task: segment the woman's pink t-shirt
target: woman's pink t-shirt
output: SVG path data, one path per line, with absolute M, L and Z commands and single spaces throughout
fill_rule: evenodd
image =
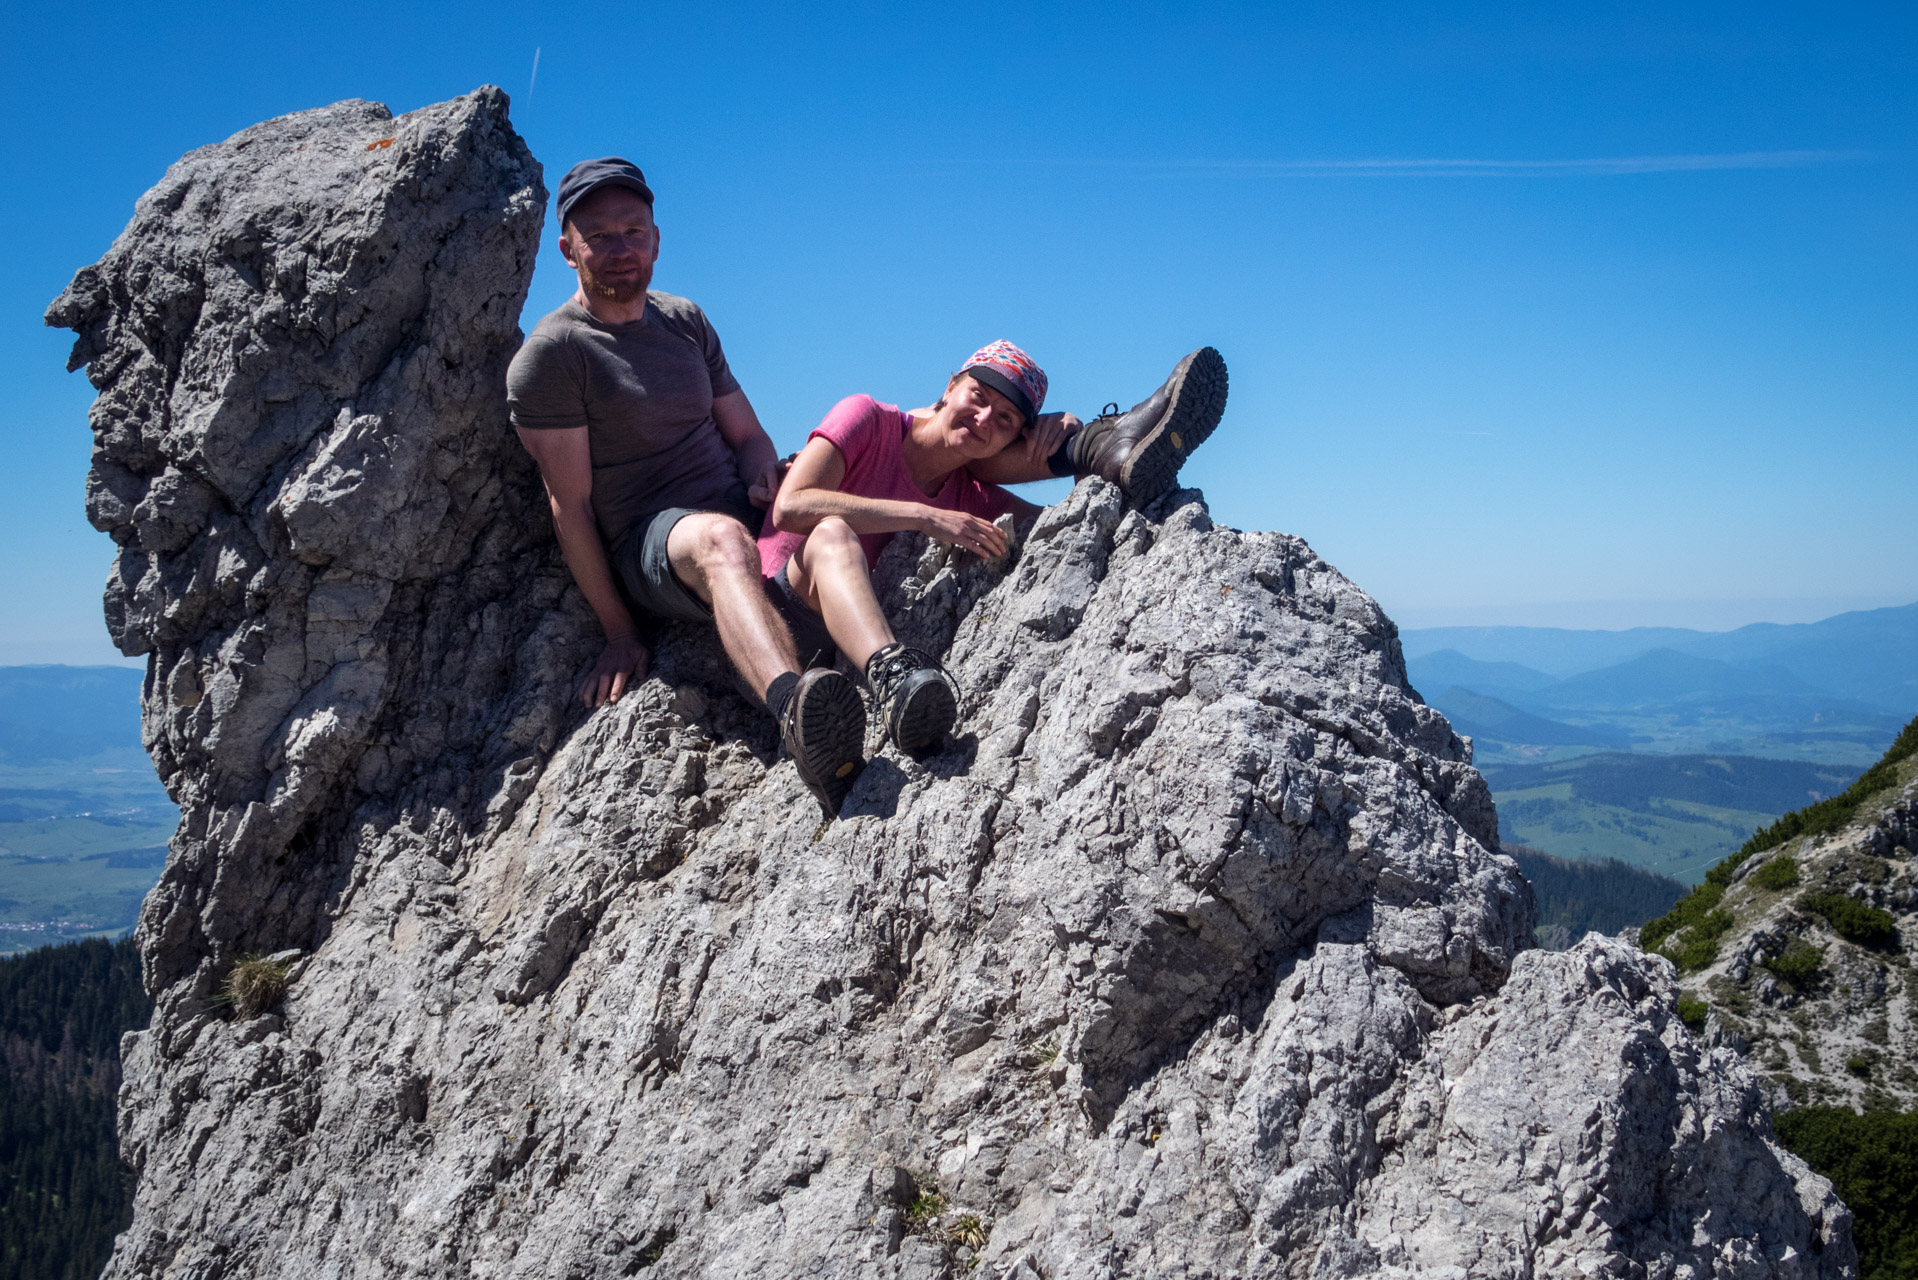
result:
M 845 459 L 846 471 L 838 491 L 866 497 L 917 502 L 940 508 L 967 512 L 989 521 L 1012 509 L 1012 497 L 997 486 L 979 482 L 963 466 L 949 475 L 937 494 L 929 497 L 914 484 L 904 460 L 903 443 L 912 421 L 910 413 L 865 395 L 853 395 L 839 402 L 807 439 L 822 438 L 834 445 Z M 769 509 L 758 542 L 764 576 L 776 576 L 807 535 L 776 530 Z M 893 532 L 860 534 L 869 570 L 894 536 Z

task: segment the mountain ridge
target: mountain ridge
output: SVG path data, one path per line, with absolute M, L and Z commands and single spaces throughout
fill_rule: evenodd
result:
M 1758 623 L 1727 632 L 1706 632 L 1675 628 L 1639 628 L 1611 631 L 1526 627 L 1455 627 L 1406 629 L 1401 638 L 1409 662 L 1448 648 L 1479 662 L 1508 662 L 1534 668 L 1562 679 L 1634 660 L 1659 648 L 1739 666 L 1773 666 L 1823 693 L 1908 717 L 1918 706 L 1918 603 L 1907 605 L 1843 613 L 1812 623 L 1780 624 Z

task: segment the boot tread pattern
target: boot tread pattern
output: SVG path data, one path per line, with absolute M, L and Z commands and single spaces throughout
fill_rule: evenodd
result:
M 1202 444 L 1218 425 L 1227 399 L 1228 377 L 1225 363 L 1217 350 L 1206 346 L 1193 354 L 1172 395 L 1172 401 L 1163 419 L 1134 449 L 1121 471 L 1121 485 L 1136 505 L 1146 506 L 1173 488 L 1185 456 Z

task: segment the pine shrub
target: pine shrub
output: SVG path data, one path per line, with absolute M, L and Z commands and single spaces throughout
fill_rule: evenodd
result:
M 1841 937 L 1867 947 L 1884 948 L 1894 946 L 1899 938 L 1895 920 L 1888 912 L 1870 906 L 1848 895 L 1825 892 L 1809 892 L 1800 896 L 1797 903 L 1800 907 L 1824 917 Z
M 1903 1280 L 1918 1275 L 1918 1114 L 1886 1112 L 1859 1115 L 1845 1108 L 1805 1107 L 1778 1114 L 1774 1124 L 1781 1143 L 1834 1183 L 1838 1195 L 1854 1213 L 1854 1238 L 1860 1251 L 1860 1280 Z

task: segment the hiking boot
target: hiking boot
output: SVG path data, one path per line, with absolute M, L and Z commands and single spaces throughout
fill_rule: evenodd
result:
M 1094 474 L 1119 485 L 1136 506 L 1147 505 L 1173 488 L 1185 457 L 1210 435 L 1222 417 L 1229 383 L 1224 361 L 1216 350 L 1206 346 L 1182 359 L 1159 390 L 1124 414 L 1118 413 L 1116 403 L 1108 405 L 1105 413 L 1076 432 L 1072 455 L 1078 474 Z
M 957 693 L 952 681 L 935 661 L 922 652 L 895 642 L 874 653 L 866 665 L 867 678 L 888 737 L 902 752 L 915 753 L 942 740 L 954 724 L 957 714 Z
M 836 815 L 864 762 L 865 708 L 854 682 L 836 670 L 815 668 L 802 674 L 780 720 L 781 738 L 803 781 L 819 800 L 829 820 Z

